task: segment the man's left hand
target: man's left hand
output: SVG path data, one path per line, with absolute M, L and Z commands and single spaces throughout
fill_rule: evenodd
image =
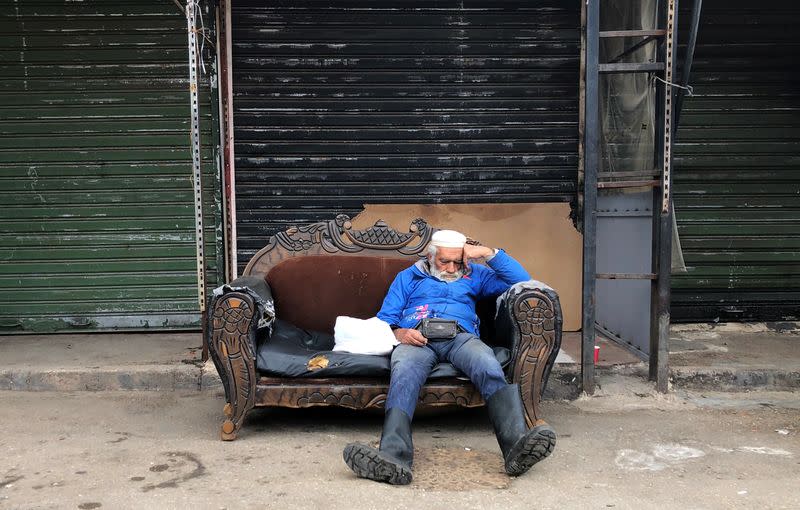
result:
M 484 246 L 479 246 L 467 244 L 463 248 L 463 258 L 465 262 L 469 260 L 474 260 L 483 259 L 494 255 L 494 249 Z

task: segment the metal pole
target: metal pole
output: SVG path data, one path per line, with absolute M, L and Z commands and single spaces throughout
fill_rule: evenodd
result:
M 589 394 L 594 393 L 595 385 L 594 372 L 595 318 L 596 232 L 597 224 L 596 212 L 597 194 L 597 178 L 599 163 L 599 14 L 600 0 L 585 0 L 586 16 L 586 86 L 584 132 L 584 151 L 583 251 L 582 323 L 581 366 L 583 391 Z
M 654 228 L 653 251 L 654 271 L 658 276 L 654 283 L 651 304 L 651 333 L 649 375 L 656 383 L 657 391 L 667 392 L 669 371 L 668 360 L 668 349 L 670 314 L 670 292 L 672 229 L 672 192 L 671 157 L 673 126 L 673 106 L 671 86 L 674 68 L 674 56 L 675 36 L 677 25 L 677 0 L 668 0 L 664 19 L 667 31 L 663 51 L 665 66 L 663 111 L 663 123 L 659 133 L 663 135 L 663 145 L 661 149 L 661 163 L 663 170 L 661 190 L 656 196 L 654 211 Z
M 196 10 L 200 8 L 195 0 L 187 0 L 185 12 L 187 22 L 189 53 L 189 83 L 191 118 L 191 130 L 190 134 L 192 158 L 192 177 L 194 196 L 195 226 L 196 232 L 196 254 L 198 299 L 201 317 L 201 326 L 203 333 L 203 343 L 202 360 L 207 359 L 207 346 L 205 341 L 207 329 L 205 261 L 204 246 L 204 229 L 202 183 L 200 142 L 198 79 L 197 73 L 198 59 L 203 57 L 198 52 L 196 22 Z
M 218 257 L 222 257 L 221 264 L 218 258 L 218 268 L 224 268 L 222 272 L 222 282 L 230 281 L 229 276 L 231 272 L 229 266 L 230 262 L 227 251 L 229 234 L 228 195 L 225 190 L 227 175 L 226 157 L 227 141 L 226 106 L 225 100 L 227 87 L 227 71 L 225 67 L 226 61 L 224 54 L 226 47 L 224 40 L 226 33 L 225 25 L 224 2 L 220 1 L 216 7 L 216 50 L 215 54 L 217 67 L 217 97 L 219 160 L 220 175 L 219 180 L 220 184 L 222 235 L 218 236 L 222 241 L 222 246 L 216 246 L 219 252 Z
M 198 299 L 201 313 L 203 317 L 206 306 L 204 243 L 204 234 L 202 196 L 201 161 L 200 144 L 199 109 L 197 68 L 198 58 L 198 52 L 195 15 L 198 6 L 195 0 L 187 0 L 186 13 L 188 33 L 189 55 L 189 82 L 191 117 L 191 131 L 192 171 L 194 195 L 195 224 L 196 232 L 196 254 Z
M 219 7 L 221 21 L 219 29 L 220 35 L 219 39 L 218 52 L 220 60 L 220 94 L 222 106 L 221 112 L 224 119 L 223 165 L 223 191 L 225 206 L 224 214 L 225 220 L 226 260 L 226 276 L 228 283 L 238 277 L 236 214 L 235 176 L 234 153 L 233 99 L 232 68 L 232 31 L 231 0 L 221 0 Z
M 702 0 L 695 0 L 692 8 L 691 23 L 688 39 L 684 64 L 682 71 L 680 84 L 682 88 L 677 89 L 676 97 L 674 119 L 674 132 L 678 128 L 682 106 L 685 95 L 685 89 L 688 85 L 696 44 L 702 6 Z
M 586 7 L 584 2 L 581 2 L 581 28 L 579 82 L 578 155 L 577 185 L 575 217 L 575 226 L 579 232 L 583 233 L 583 197 L 580 191 L 584 188 L 584 177 L 585 155 L 584 145 L 585 141 L 585 109 L 586 87 Z

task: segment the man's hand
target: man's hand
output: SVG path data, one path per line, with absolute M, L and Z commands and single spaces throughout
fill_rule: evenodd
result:
M 465 244 L 463 248 L 463 258 L 465 263 L 469 260 L 475 260 L 490 257 L 495 254 L 494 249 L 484 246 Z
M 396 338 L 400 343 L 417 346 L 424 346 L 427 344 L 427 340 L 419 331 L 415 329 L 400 328 L 393 331 Z

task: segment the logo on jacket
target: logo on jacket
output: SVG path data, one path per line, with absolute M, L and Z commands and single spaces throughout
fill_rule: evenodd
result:
M 415 309 L 415 313 L 413 314 L 413 318 L 418 320 L 429 317 L 429 304 L 418 306 Z

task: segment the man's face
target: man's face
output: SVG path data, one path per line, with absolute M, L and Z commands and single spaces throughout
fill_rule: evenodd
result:
M 435 254 L 431 256 L 433 269 L 432 273 L 436 277 L 445 281 L 455 281 L 461 278 L 463 274 L 463 248 L 457 248 L 438 247 Z

